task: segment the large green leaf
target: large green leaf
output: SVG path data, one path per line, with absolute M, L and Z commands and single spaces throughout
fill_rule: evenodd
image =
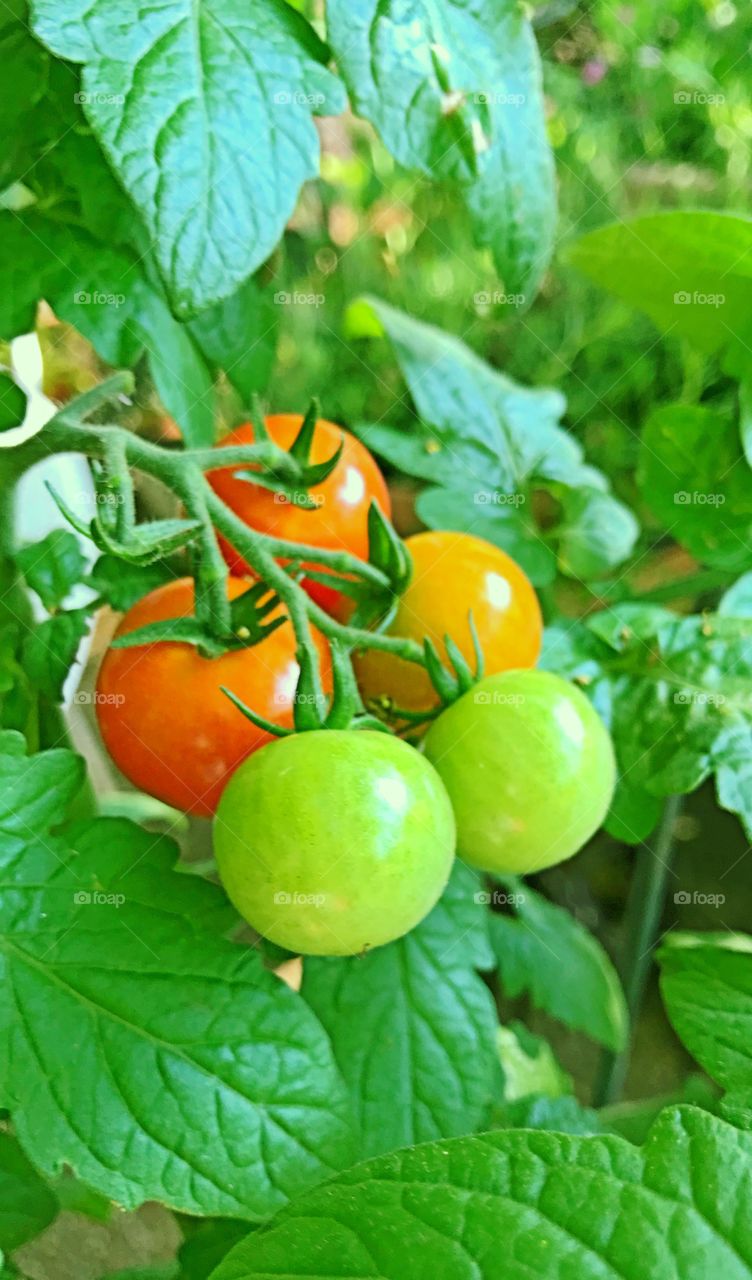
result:
M 11 1252 L 40 1233 L 57 1214 L 58 1206 L 55 1196 L 30 1163 L 14 1138 L 6 1132 L 0 1131 L 0 1249 Z
M 581 1031 L 616 1052 L 624 1047 L 628 1023 L 626 1004 L 620 983 L 609 957 L 595 938 L 567 911 L 549 901 L 518 879 L 510 877 L 503 881 L 507 901 L 513 906 L 514 915 L 494 913 L 491 917 L 491 939 L 498 963 L 500 980 L 505 991 L 512 997 L 528 992 L 535 1005 L 572 1028 Z
M 650 833 L 658 816 L 657 798 L 691 792 L 714 773 L 720 805 L 738 814 L 748 834 L 752 834 L 752 619 L 716 615 L 680 617 L 655 607 L 624 605 L 593 615 L 587 622 L 550 627 L 545 636 L 542 666 L 579 680 L 608 722 L 615 744 L 620 776 L 609 826 L 622 838 L 636 843 Z
M 328 34 L 357 112 L 375 123 L 390 151 L 406 166 L 460 187 L 478 244 L 490 247 L 512 305 L 530 305 L 551 254 L 556 214 L 553 162 L 546 135 L 539 56 L 530 24 L 515 0 L 475 0 L 471 5 L 455 0 L 417 0 L 409 5 L 392 0 L 329 0 L 327 7 Z
M 47 609 L 52 610 L 62 604 L 75 584 L 81 580 L 86 564 L 78 539 L 70 530 L 54 529 L 38 542 L 26 545 L 16 553 L 15 560 L 28 585 L 36 592 Z
M 595 230 L 577 240 L 569 249 L 570 258 L 595 282 L 649 315 L 662 331 L 686 338 L 702 351 L 715 352 L 730 347 L 736 359 L 744 359 L 744 347 L 750 345 L 752 329 L 752 219 L 714 212 L 694 211 L 675 211 L 619 222 Z
M 402 939 L 358 959 L 309 959 L 305 961 L 302 992 L 329 1034 L 339 1066 L 349 1086 L 360 1130 L 362 1154 L 371 1155 L 413 1142 L 470 1132 L 487 1122 L 493 1098 L 501 1092 L 495 1042 L 498 1021 L 491 995 L 474 969 L 492 967 L 478 877 L 458 862 L 442 899 L 423 923 Z
M 65 1162 L 87 1183 L 129 1209 L 151 1198 L 188 1212 L 260 1219 L 349 1160 L 349 1108 L 326 1036 L 301 998 L 263 968 L 258 952 L 222 939 L 234 919 L 221 892 L 203 880 L 173 873 L 174 846 L 121 819 L 101 819 L 52 835 L 82 778 L 79 758 L 59 749 L 26 759 L 18 735 L 4 735 L 0 773 L 0 858 L 4 885 L 0 908 L 0 1102 L 11 1111 L 20 1143 L 43 1172 L 54 1175 Z
M 707 1073 L 728 1091 L 746 1097 L 747 1106 L 752 1106 L 752 937 L 677 934 L 671 937 L 657 955 L 661 968 L 661 990 L 669 1017 L 682 1042 Z
M 484 362 L 457 338 L 396 310 L 379 300 L 369 299 L 368 304 L 391 341 L 420 419 L 409 431 L 383 423 L 362 425 L 357 430 L 367 444 L 401 470 L 440 487 L 419 495 L 418 512 L 430 526 L 478 533 L 515 556 L 538 585 L 553 579 L 557 557 L 561 570 L 574 576 L 605 572 L 627 558 L 639 531 L 632 513 L 612 496 L 605 476 L 585 463 L 579 443 L 557 424 L 565 406 L 558 390 L 523 388 Z M 543 532 L 532 515 L 532 491 L 547 488 L 564 509 L 560 527 Z
M 308 23 L 283 0 L 255 0 L 251 6 L 239 0 L 170 0 L 147 11 L 133 0 L 114 7 L 108 0 L 77 0 L 61 9 L 56 0 L 32 0 L 32 24 L 37 35 L 55 54 L 82 65 L 83 108 L 116 172 L 144 218 L 171 301 L 180 314 L 192 314 L 230 295 L 266 258 L 280 238 L 303 181 L 318 172 L 319 144 L 311 113 L 334 114 L 345 105 L 341 87 L 324 65 L 328 52 Z
M 738 573 L 752 565 L 752 474 L 743 452 L 736 423 L 704 407 L 677 404 L 659 408 L 650 416 L 642 432 L 640 451 L 639 478 L 645 499 L 670 533 L 702 562 Z
M 642 1150 L 617 1137 L 506 1131 L 423 1145 L 361 1164 L 302 1198 L 236 1247 L 213 1274 L 210 1280 L 266 1280 L 270 1277 L 329 1280 L 368 1276 L 376 1280 L 571 1280 L 749 1280 L 752 1275 L 752 1137 L 693 1107 L 664 1110 Z

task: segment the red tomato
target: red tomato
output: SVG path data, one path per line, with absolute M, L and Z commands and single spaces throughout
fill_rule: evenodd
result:
M 388 518 L 392 513 L 386 483 L 372 455 L 358 439 L 346 430 L 322 418 L 316 424 L 311 451 L 311 462 L 318 463 L 330 458 L 344 439 L 343 453 L 336 467 L 323 483 L 310 489 L 310 495 L 318 504 L 314 510 L 306 510 L 289 502 L 285 496 L 236 478 L 233 473 L 237 468 L 211 471 L 207 477 L 218 496 L 251 527 L 269 535 L 330 550 L 344 550 L 361 559 L 368 559 L 368 510 L 373 499 Z M 264 419 L 271 438 L 281 448 L 290 449 L 304 419 L 299 414 L 275 414 Z M 337 617 L 344 617 L 351 609 L 351 601 L 335 589 L 306 579 L 304 584 L 312 598 Z M 233 431 L 217 447 L 254 443 L 253 424 L 244 424 Z M 247 573 L 250 567 L 226 540 L 219 538 L 225 558 L 233 573 Z
M 271 735 L 251 724 L 221 691 L 222 684 L 238 695 L 251 709 L 280 726 L 291 727 L 299 667 L 295 655 L 295 640 L 290 622 L 285 623 L 256 645 L 209 659 L 191 645 L 169 641 L 124 649 L 108 649 L 99 672 L 96 691 L 96 713 L 103 740 L 114 762 L 136 787 L 181 810 L 210 817 L 231 774 L 246 757 L 272 739 Z M 116 632 L 121 635 L 154 621 L 193 614 L 194 592 L 192 578 L 172 582 L 147 594 L 129 610 Z M 331 689 L 329 651 L 323 638 L 315 634 L 326 691 Z M 250 584 L 233 577 L 228 582 L 229 599 L 241 594 Z

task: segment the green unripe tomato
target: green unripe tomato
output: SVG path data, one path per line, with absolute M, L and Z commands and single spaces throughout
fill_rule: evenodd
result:
M 221 797 L 214 824 L 214 848 L 223 885 L 238 911 L 259 933 L 293 952 L 316 955 L 352 955 L 389 942 L 408 932 L 432 909 L 447 883 L 455 850 L 455 818 L 444 786 L 432 765 L 412 747 L 395 737 L 379 731 L 310 731 L 279 739 L 258 751 L 238 768 Z
M 613 749 L 608 731 L 583 693 L 570 683 L 545 671 L 509 671 L 485 678 L 440 715 L 425 737 L 425 755 L 432 761 L 447 787 L 457 821 L 457 854 L 473 866 L 492 872 L 529 874 L 560 862 L 575 854 L 603 823 L 613 794 L 616 773 Z

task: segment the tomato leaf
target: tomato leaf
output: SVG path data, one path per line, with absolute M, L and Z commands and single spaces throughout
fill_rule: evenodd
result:
M 704 1070 L 726 1090 L 740 1098 L 752 1109 L 752 937 L 729 934 L 721 935 L 673 934 L 657 955 L 661 970 L 661 991 L 671 1023 L 685 1046 Z
M 635 843 L 647 837 L 660 812 L 655 798 L 692 792 L 713 774 L 720 806 L 738 814 L 748 835 L 752 831 L 752 619 L 710 615 L 682 617 L 656 607 L 627 604 L 595 614 L 587 622 L 548 629 L 544 639 L 543 667 L 579 680 L 608 723 L 614 740 L 620 774 L 615 801 L 607 827 L 618 830 L 619 838 Z
M 16 553 L 15 560 L 29 587 L 35 591 L 46 608 L 51 611 L 61 605 L 73 587 L 80 581 L 86 566 L 86 562 L 75 535 L 68 530 L 54 529 L 39 542 L 25 546 Z
M 704 407 L 678 404 L 661 407 L 650 416 L 642 431 L 638 478 L 646 501 L 672 535 L 703 563 L 738 573 L 752 565 L 752 476 L 742 450 L 736 423 Z
M 662 331 L 678 334 L 708 354 L 731 346 L 742 357 L 752 338 L 750 299 L 752 292 L 752 219 L 721 213 L 689 210 L 663 213 L 622 221 L 599 228 L 574 241 L 569 250 L 569 259 L 599 285 L 650 316 Z
M 273 1275 L 324 1280 L 353 1276 L 397 1280 L 432 1280 L 439 1275 L 458 1280 L 528 1280 L 535 1276 L 576 1276 L 578 1280 L 603 1280 L 607 1276 L 656 1280 L 702 1280 L 715 1275 L 727 1280 L 748 1280 L 752 1273 L 752 1137 L 695 1108 L 678 1106 L 662 1112 L 642 1149 L 614 1136 L 574 1136 L 545 1132 L 504 1131 L 425 1144 L 360 1164 L 301 1198 L 236 1247 L 212 1275 L 211 1280 L 261 1280 Z
M 15 1140 L 9 1133 L 0 1131 L 0 1249 L 12 1252 L 44 1230 L 58 1213 L 58 1206 L 55 1196 L 33 1167 Z
M 151 1198 L 194 1214 L 227 1214 L 252 1220 L 265 1217 L 288 1198 L 347 1163 L 350 1151 L 348 1106 L 326 1036 L 301 998 L 263 968 L 258 952 L 222 939 L 234 919 L 220 890 L 201 879 L 173 873 L 174 846 L 121 819 L 101 819 L 51 834 L 81 782 L 80 760 L 60 749 L 26 759 L 18 735 L 4 735 L 0 760 L 0 862 L 5 886 L 0 909 L 0 1099 L 11 1112 L 20 1144 L 43 1172 L 52 1175 L 66 1162 L 87 1184 L 130 1209 Z
M 120 612 L 125 612 L 138 600 L 148 592 L 169 581 L 175 576 L 167 565 L 161 560 L 147 566 L 130 564 L 113 556 L 103 554 L 96 560 L 87 579 L 87 584 L 105 601 L 114 609 Z
M 87 607 L 75 610 L 62 611 L 34 626 L 24 637 L 21 651 L 23 668 L 32 686 L 54 702 L 62 701 L 65 682 L 76 657 L 81 641 L 89 629 L 89 611 Z
M 490 993 L 474 970 L 492 966 L 477 875 L 457 862 L 445 894 L 429 916 L 407 936 L 358 959 L 306 959 L 302 992 L 330 1036 L 337 1061 L 349 1087 L 361 1137 L 361 1151 L 366 1154 L 380 1153 L 405 1143 L 469 1132 L 487 1122 L 491 1102 L 501 1087 L 494 1040 L 498 1021 Z
M 556 566 L 573 576 L 603 572 L 621 563 L 630 553 L 639 532 L 633 513 L 611 495 L 605 475 L 586 464 L 579 443 L 557 424 L 566 406 L 558 390 L 523 388 L 479 358 L 457 338 L 394 309 L 376 298 L 367 303 L 390 339 L 420 419 L 409 431 L 382 422 L 359 425 L 358 433 L 367 445 L 403 472 L 439 486 L 418 496 L 418 514 L 431 527 L 477 533 L 515 556 L 537 586 L 553 580 Z M 560 528 L 543 532 L 532 513 L 532 490 L 548 488 L 566 513 Z
M 514 0 L 480 0 L 471 7 L 456 0 L 420 1 L 407 7 L 370 0 L 329 0 L 327 7 L 328 35 L 357 112 L 376 125 L 390 151 L 407 167 L 456 186 L 464 200 L 478 245 L 490 248 L 513 307 L 530 305 L 551 255 L 556 217 L 553 163 L 546 135 L 539 55 L 529 22 Z
M 511 998 L 528 991 L 536 1006 L 573 1029 L 581 1031 L 613 1051 L 619 1052 L 625 1045 L 628 1025 L 628 1015 L 621 985 L 609 957 L 592 934 L 569 913 L 514 877 L 505 877 L 501 882 L 505 888 L 505 898 L 513 906 L 514 915 L 493 913 L 490 918 L 491 941 L 497 958 L 502 986 Z M 560 980 L 562 972 L 567 975 L 565 983 Z
M 257 0 L 252 7 L 234 0 L 205 0 L 194 6 L 186 0 L 170 0 L 145 16 L 136 3 L 117 11 L 105 0 L 91 5 L 80 0 L 62 11 L 55 0 L 33 0 L 32 23 L 35 33 L 56 55 L 82 64 L 83 108 L 109 160 L 144 218 L 172 304 L 178 314 L 190 315 L 227 297 L 265 260 L 281 236 L 303 181 L 318 173 L 319 144 L 311 113 L 334 114 L 344 107 L 344 93 L 325 65 L 327 50 L 306 20 L 282 0 Z

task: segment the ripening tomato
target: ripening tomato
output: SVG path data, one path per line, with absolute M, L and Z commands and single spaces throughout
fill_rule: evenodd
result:
M 294 699 L 299 671 L 292 628 L 288 620 L 258 644 L 213 658 L 202 657 L 193 645 L 164 641 L 126 649 L 109 648 L 100 667 L 96 689 L 96 713 L 103 740 L 114 762 L 135 786 L 175 807 L 200 816 L 213 815 L 223 789 L 234 770 L 251 753 L 269 741 L 272 736 L 250 723 L 220 689 L 223 684 L 263 717 L 286 728 L 292 725 Z M 119 635 L 170 617 L 192 616 L 194 603 L 193 579 L 174 581 L 147 594 L 128 611 L 117 630 Z M 331 689 L 329 649 L 322 637 L 315 635 L 325 689 Z M 228 597 L 235 598 L 250 586 L 239 577 L 228 580 Z
M 322 730 L 296 734 L 272 743 L 240 766 L 224 792 L 214 821 L 214 848 L 223 885 L 237 909 L 263 936 L 295 952 L 314 955 L 352 955 L 389 942 L 408 932 L 431 910 L 445 887 L 454 858 L 455 826 L 450 802 L 437 772 L 416 750 L 391 734 L 362 730 Z
M 391 506 L 386 483 L 372 455 L 360 441 L 345 429 L 321 418 L 316 422 L 310 457 L 312 464 L 323 462 L 335 453 L 342 439 L 344 443 L 342 455 L 337 465 L 324 482 L 310 489 L 310 495 L 317 504 L 315 509 L 307 510 L 293 504 L 285 496 L 235 477 L 236 467 L 208 472 L 208 478 L 217 495 L 251 527 L 269 535 L 326 549 L 346 551 L 361 559 L 368 559 L 368 511 L 374 499 L 385 516 L 391 516 Z M 304 419 L 299 414 L 275 414 L 264 419 L 271 439 L 282 448 L 290 449 Z M 312 598 L 336 616 L 345 617 L 351 607 L 349 598 L 328 586 L 307 579 L 304 584 Z M 247 423 L 234 430 L 217 447 L 254 443 L 253 425 Z M 249 572 L 246 563 L 226 540 L 219 538 L 226 561 L 234 573 Z
M 405 540 L 413 561 L 413 575 L 387 633 L 413 639 L 421 644 L 426 636 L 434 642 L 442 659 L 446 658 L 444 635 L 450 635 L 472 667 L 474 654 L 468 614 L 472 609 L 473 619 L 485 660 L 485 675 L 509 669 L 533 667 L 539 656 L 542 637 L 542 619 L 537 597 L 528 577 L 509 555 L 486 541 L 468 534 L 444 531 L 422 532 Z M 436 706 L 438 699 L 427 674 L 419 666 L 381 651 L 370 650 L 355 657 L 355 667 L 361 692 L 365 700 L 386 695 L 396 707 L 418 712 Z
M 454 809 L 457 825 L 457 854 L 473 866 L 492 872 L 530 874 L 560 862 L 574 855 L 602 824 L 611 802 L 617 775 L 611 738 L 593 706 L 578 687 L 552 673 L 528 670 L 504 672 L 483 680 L 440 714 L 425 736 L 425 752 L 444 781 Z

